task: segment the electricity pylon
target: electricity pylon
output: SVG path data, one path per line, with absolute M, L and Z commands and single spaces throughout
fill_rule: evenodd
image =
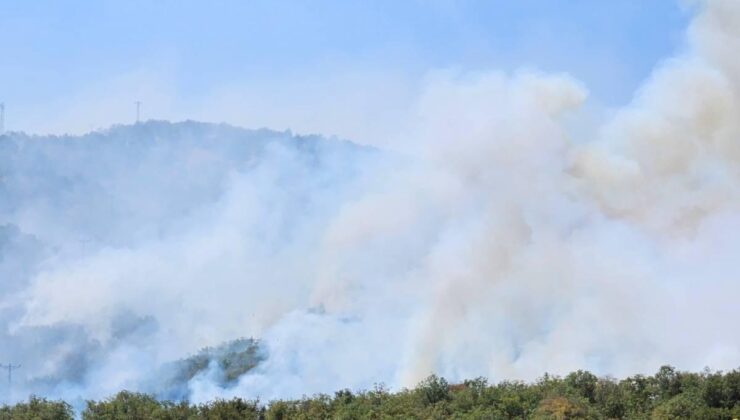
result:
M 142 101 L 135 101 L 136 109 L 136 123 L 139 124 L 140 122 L 140 114 Z
M 0 364 L 0 369 L 7 369 L 8 373 L 8 382 L 9 386 L 12 385 L 12 371 L 18 369 L 22 366 L 20 365 L 14 365 L 10 364 L 4 365 L 6 364 Z

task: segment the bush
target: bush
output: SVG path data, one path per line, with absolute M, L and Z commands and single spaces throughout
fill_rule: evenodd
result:
M 537 408 L 532 419 L 541 420 L 554 420 L 577 419 L 588 419 L 595 418 L 589 412 L 588 405 L 579 401 L 560 396 L 558 397 L 548 398 L 542 401 Z

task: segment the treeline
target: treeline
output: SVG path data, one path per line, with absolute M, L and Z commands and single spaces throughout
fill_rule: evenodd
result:
M 392 393 L 382 386 L 364 392 L 338 391 L 333 396 L 318 395 L 297 400 L 280 400 L 262 404 L 258 401 L 241 399 L 219 400 L 199 405 L 182 402 L 160 401 L 149 395 L 124 391 L 105 401 L 89 401 L 81 414 L 83 420 L 119 420 L 156 419 L 160 420 L 263 419 L 385 419 L 397 418 L 442 419 L 697 419 L 715 420 L 740 418 L 740 371 L 691 373 L 664 366 L 653 376 L 636 375 L 622 380 L 598 377 L 586 371 L 578 371 L 563 377 L 546 375 L 534 383 L 507 381 L 492 385 L 482 378 L 451 384 L 438 376 L 430 376 L 415 388 Z M 74 418 L 72 407 L 64 402 L 50 401 L 33 397 L 27 402 L 0 408 L 0 419 L 64 420 Z

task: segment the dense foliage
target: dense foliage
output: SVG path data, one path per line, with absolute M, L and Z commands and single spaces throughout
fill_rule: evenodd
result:
M 172 363 L 164 366 L 157 375 L 160 379 L 156 384 L 157 396 L 177 400 L 187 399 L 189 395 L 188 382 L 197 375 L 206 373 L 210 368 L 214 367 L 214 374 L 210 378 L 222 387 L 228 387 L 234 384 L 239 377 L 255 367 L 263 358 L 259 341 L 251 338 L 240 338 L 215 347 L 206 347 L 193 356 Z
M 267 403 L 242 399 L 220 400 L 200 405 L 181 402 L 160 401 L 149 395 L 124 391 L 105 401 L 89 401 L 81 416 L 85 420 L 105 419 L 110 420 L 158 419 L 165 420 L 226 419 L 378 419 L 392 418 L 459 419 L 731 419 L 740 417 L 740 371 L 688 373 L 664 365 L 654 376 L 637 375 L 621 380 L 598 377 L 586 371 L 578 371 L 563 377 L 546 375 L 533 384 L 507 381 L 492 385 L 482 378 L 449 385 L 444 378 L 430 376 L 414 389 L 392 393 L 380 385 L 371 390 L 356 393 L 341 389 L 332 396 L 318 395 L 297 400 L 280 400 Z M 73 416 L 70 406 L 63 402 L 53 402 L 33 397 L 29 402 L 0 408 L 0 419 L 69 419 Z
M 0 420 L 64 420 L 73 418 L 73 411 L 71 406 L 65 402 L 57 401 L 49 401 L 45 399 L 35 397 L 31 397 L 28 402 L 19 403 L 13 406 L 4 406 L 0 407 Z

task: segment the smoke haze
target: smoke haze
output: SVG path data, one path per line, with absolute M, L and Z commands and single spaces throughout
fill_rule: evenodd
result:
M 380 381 L 394 388 L 413 385 L 433 371 L 453 381 L 482 375 L 492 379 L 533 379 L 545 372 L 560 373 L 582 368 L 617 376 L 653 371 L 666 362 L 684 369 L 735 368 L 740 364 L 740 334 L 733 322 L 739 318 L 740 238 L 740 117 L 740 2 L 718 0 L 702 3 L 687 33 L 687 51 L 660 64 L 626 107 L 614 111 L 601 123 L 583 122 L 587 88 L 567 74 L 438 71 L 428 74 L 417 102 L 393 140 L 393 150 L 364 147 L 335 139 L 209 124 L 149 122 L 75 137 L 37 137 L 11 132 L 0 139 L 0 356 L 22 366 L 11 398 L 35 394 L 71 399 L 105 397 L 124 388 L 158 393 L 154 371 L 200 350 L 242 337 L 258 337 L 264 359 L 227 386 L 215 379 L 216 365 L 187 381 L 187 397 L 196 402 L 234 395 L 267 399 L 371 387 Z

